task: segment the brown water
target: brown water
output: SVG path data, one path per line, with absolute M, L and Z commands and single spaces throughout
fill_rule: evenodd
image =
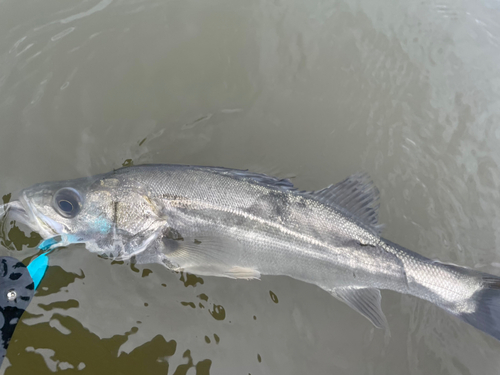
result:
M 381 192 L 381 221 L 386 224 L 384 237 L 425 255 L 500 275 L 500 69 L 499 62 L 500 7 L 495 0 L 433 2 L 289 0 L 260 1 L 228 0 L 109 0 L 61 1 L 5 0 L 0 2 L 0 196 L 40 181 L 64 179 L 104 172 L 129 163 L 181 163 L 233 167 L 290 177 L 301 189 L 317 189 L 359 171 L 369 171 Z M 284 277 L 265 277 L 259 282 L 175 274 L 157 265 L 138 266 L 101 259 L 77 245 L 52 253 L 50 268 L 15 335 L 2 369 L 6 375 L 61 372 L 89 374 L 217 374 L 497 374 L 500 367 L 500 343 L 429 304 L 407 296 L 383 291 L 383 306 L 392 332 L 389 340 L 361 316 L 316 287 Z M 15 242 L 0 251 L 26 261 L 36 253 L 36 235 L 27 240 L 15 231 L 9 234 Z

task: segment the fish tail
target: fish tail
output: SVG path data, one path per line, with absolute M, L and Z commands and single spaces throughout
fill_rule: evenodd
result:
M 472 295 L 472 297 L 475 307 L 474 311 L 465 313 L 457 314 L 458 317 L 478 329 L 499 340 L 500 340 L 500 277 L 488 274 L 481 274 L 482 282 L 482 287 Z
M 395 254 L 402 259 L 406 280 L 406 290 L 397 290 L 405 293 L 410 294 L 435 304 L 456 317 L 500 341 L 500 277 L 472 269 L 429 259 L 384 239 L 388 247 L 388 251 Z

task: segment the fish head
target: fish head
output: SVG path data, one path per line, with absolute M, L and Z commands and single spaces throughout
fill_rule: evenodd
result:
M 156 230 L 161 221 L 158 217 L 154 203 L 148 197 L 147 192 L 139 181 L 124 180 L 108 175 L 101 175 L 93 177 L 37 184 L 21 191 L 18 202 L 13 205 L 20 211 L 24 211 L 28 224 L 45 239 L 63 238 L 51 247 L 63 246 L 74 243 L 84 243 L 90 251 L 117 259 L 128 258 L 144 249 L 156 234 Z

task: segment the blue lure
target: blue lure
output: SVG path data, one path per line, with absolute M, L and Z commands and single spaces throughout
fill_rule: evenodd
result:
M 43 253 L 32 261 L 27 267 L 30 275 L 34 283 L 34 287 L 36 290 L 45 274 L 46 270 L 48 266 L 48 260 L 47 253 Z
M 0 257 L 0 366 L 5 356 L 12 336 L 21 316 L 28 306 L 32 299 L 35 291 L 45 274 L 48 264 L 48 260 L 47 253 L 43 253 L 32 261 L 27 267 L 16 259 L 12 257 L 6 256 Z

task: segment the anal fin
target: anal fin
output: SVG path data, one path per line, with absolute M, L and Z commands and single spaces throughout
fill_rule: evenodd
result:
M 346 287 L 344 288 L 336 288 L 328 291 L 335 297 L 340 300 L 370 320 L 375 327 L 388 331 L 388 326 L 386 318 L 381 308 L 381 295 L 379 289 L 367 288 L 356 288 Z

